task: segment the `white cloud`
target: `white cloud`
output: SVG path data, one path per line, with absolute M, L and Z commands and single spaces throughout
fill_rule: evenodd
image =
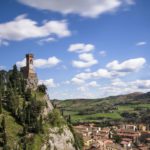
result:
M 20 2 L 26 5 L 39 9 L 43 10 L 47 10 L 57 12 L 59 12 L 63 14 L 79 14 L 80 16 L 87 17 L 95 18 L 104 13 L 112 12 L 116 11 L 119 7 L 123 6 L 124 4 L 129 5 L 133 4 L 134 1 L 132 0 L 60 0 L 39 0 L 17 0 Z
M 24 67 L 26 64 L 26 59 L 25 58 L 21 61 L 17 61 L 16 64 L 19 68 L 22 67 Z
M 57 87 L 59 85 L 55 83 L 54 80 L 55 79 L 48 79 L 46 80 L 39 80 L 39 84 L 43 84 L 50 88 Z
M 126 85 L 127 84 L 120 79 L 118 78 L 115 79 L 113 79 L 112 82 L 112 86 L 121 87 L 125 87 Z
M 46 59 L 36 59 L 34 62 L 34 66 L 37 68 L 46 68 L 55 66 L 60 63 L 60 60 L 54 56 L 53 57 L 49 57 L 46 61 Z
M 79 55 L 79 60 L 76 60 L 72 61 L 72 65 L 75 67 L 80 68 L 87 68 L 92 66 L 98 63 L 98 61 L 94 58 L 92 54 L 88 53 L 84 53 Z
M 85 83 L 80 84 L 77 86 L 77 90 L 78 92 L 76 94 L 76 90 L 73 90 L 70 94 L 70 91 L 68 96 L 66 94 L 66 97 L 70 96 L 70 95 L 74 96 L 71 98 L 100 98 L 110 96 L 120 95 L 127 94 L 135 92 L 146 92 L 150 91 L 150 80 L 138 80 L 128 81 L 124 81 L 118 78 L 116 79 L 111 80 L 111 82 L 103 83 L 100 86 L 96 81 L 92 81 L 88 83 L 84 82 Z M 95 88 L 94 89 L 94 90 L 91 89 Z
M 80 79 L 78 80 L 82 80 L 86 81 L 84 80 L 94 79 L 105 78 L 107 79 L 116 78 L 128 75 L 128 74 L 133 72 L 138 71 L 143 67 L 146 62 L 147 61 L 143 58 L 137 58 L 135 59 L 130 59 L 125 61 L 121 63 L 120 63 L 116 60 L 111 62 L 106 65 L 106 69 L 99 69 L 93 72 L 86 72 L 80 73 L 76 75 L 75 74 L 75 78 Z
M 89 62 L 80 61 L 76 60 L 75 59 L 72 63 L 73 66 L 77 68 L 85 68 L 90 67 L 96 64 L 97 64 L 97 60 L 93 60 Z
M 99 52 L 100 56 L 105 57 L 107 53 L 105 52 L 107 51 L 101 51 Z
M 119 79 L 115 79 L 117 80 L 113 80 L 111 84 L 105 85 L 100 87 L 99 89 L 101 92 L 100 97 L 104 97 L 116 95 L 120 95 L 127 94 L 135 92 L 146 92 L 150 91 L 150 80 L 138 80 L 126 82 Z
M 53 67 L 57 65 L 61 62 L 61 60 L 54 56 L 52 57 L 47 58 L 49 59 L 35 59 L 34 62 L 34 67 L 37 68 L 46 68 Z M 16 63 L 18 67 L 22 67 L 26 65 L 26 59 L 21 60 L 23 61 L 19 61 Z
M 94 50 L 95 48 L 95 46 L 91 44 L 77 43 L 75 44 L 71 44 L 68 49 L 69 52 L 76 52 L 81 53 L 90 52 Z
M 92 77 L 97 78 L 111 78 L 111 74 L 108 70 L 104 69 L 100 69 L 92 73 Z
M 80 73 L 76 75 L 75 74 L 75 78 L 82 80 L 84 80 L 84 81 L 89 79 L 93 79 L 96 78 L 94 79 L 103 78 L 111 78 L 111 73 L 109 72 L 105 69 L 100 69 L 94 72 L 90 72 Z
M 83 80 L 87 80 L 91 78 L 92 77 L 92 73 L 90 72 L 83 73 L 85 72 L 81 73 L 80 73 L 76 75 L 75 74 L 75 78 L 77 78 Z
M 84 93 L 81 93 L 77 96 L 81 95 L 88 96 L 90 96 L 88 95 L 92 93 L 90 93 L 91 88 L 95 88 L 99 89 L 96 87 L 99 87 L 99 85 L 96 81 L 92 81 L 88 83 L 82 83 L 78 85 L 80 86 L 76 89 L 79 91 Z M 81 97 L 83 96 L 79 96 Z M 94 96 L 94 95 L 93 94 L 93 96 Z M 88 97 L 88 98 L 89 98 L 90 97 Z
M 150 80 L 135 80 L 137 81 L 133 82 L 138 88 L 143 89 L 150 89 Z
M 125 72 L 132 72 L 137 71 L 143 67 L 143 66 L 146 62 L 145 58 L 136 58 L 134 59 L 129 59 L 121 63 L 120 63 L 116 60 L 113 61 L 107 64 L 106 67 L 107 68 L 112 71 Z
M 56 41 L 56 39 L 52 37 L 50 37 L 48 38 L 42 39 L 38 41 L 38 42 L 39 45 L 43 45 L 44 43 L 48 43 Z
M 97 82 L 95 81 L 91 81 L 91 82 L 87 84 L 87 86 L 94 87 L 98 87 L 99 86 Z
M 147 42 L 146 41 L 142 41 L 137 43 L 136 42 L 136 46 L 142 46 L 147 44 Z
M 26 15 L 21 15 L 17 17 L 14 20 L 9 22 L 3 23 L 0 24 L 0 40 L 5 41 L 19 41 L 27 39 L 36 38 L 53 37 L 53 36 L 61 38 L 61 37 L 65 37 L 71 35 L 71 32 L 69 31 L 67 22 L 63 20 L 61 21 L 57 21 L 55 20 L 49 21 L 42 25 L 41 26 L 35 21 L 27 18 Z
M 92 61 L 94 58 L 92 54 L 88 53 L 84 53 L 79 55 L 79 59 L 86 62 Z
M 78 84 L 83 84 L 84 82 L 84 80 L 74 77 L 71 81 L 72 81 L 72 83 L 77 84 L 80 85 Z
M 88 89 L 84 86 L 80 86 L 82 87 L 78 87 L 77 90 L 79 90 L 81 92 L 87 92 Z

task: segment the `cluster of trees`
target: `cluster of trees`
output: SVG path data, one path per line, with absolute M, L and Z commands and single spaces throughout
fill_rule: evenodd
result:
M 54 110 L 50 113 L 49 114 L 49 122 L 52 126 L 57 127 L 55 126 L 60 127 L 61 127 L 65 124 L 65 120 L 64 119 L 61 115 L 59 110 L 55 108 L 56 109 L 52 109 Z
M 3 146 L 4 149 L 7 149 L 7 140 L 6 127 L 5 118 L 3 115 L 2 120 L 0 126 L 0 134 L 1 132 L 0 137 L 0 146 Z
M 78 115 L 86 115 L 100 113 L 107 113 L 112 112 L 117 109 L 116 106 L 113 105 L 113 104 L 106 102 L 101 102 L 101 103 L 91 107 L 82 109 L 83 110 L 79 110 Z
M 139 123 L 150 124 L 150 109 L 139 109 L 134 112 L 129 112 L 125 111 L 120 114 L 123 118 L 125 122 Z
M 35 96 L 31 90 L 32 89 L 26 89 L 26 81 L 23 76 L 23 74 L 19 71 L 18 70 L 16 65 L 14 65 L 12 70 L 8 71 L 0 71 L 0 115 L 2 118 L 3 114 L 3 110 L 5 110 L 9 111 L 19 124 L 23 126 L 23 136 L 29 132 L 36 133 L 43 133 L 43 119 L 41 113 L 42 107 L 44 107 L 45 103 L 39 100 L 37 100 L 36 95 Z M 0 129 L 1 137 L 3 139 L 0 144 L 4 146 L 8 144 L 7 143 L 6 137 L 7 137 L 5 130 L 5 125 L 7 122 L 5 123 L 5 118 L 3 118 L 2 121 Z M 43 84 L 42 86 L 39 86 L 38 90 L 43 93 L 45 94 L 46 92 L 46 88 Z
M 42 93 L 46 94 L 47 88 L 44 84 L 40 84 L 42 85 L 39 85 L 37 90 L 41 93 Z

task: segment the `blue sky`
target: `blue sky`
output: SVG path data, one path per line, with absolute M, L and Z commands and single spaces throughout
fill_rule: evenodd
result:
M 124 94 L 134 92 L 145 92 L 150 91 L 150 43 L 150 8 L 149 10 L 150 1 L 144 0 L 76 0 L 61 0 L 63 1 L 55 0 L 1 0 L 0 5 L 0 69 L 10 69 L 15 62 L 19 67 L 24 65 L 24 57 L 26 53 L 33 53 L 35 56 L 35 63 L 34 65 L 38 74 L 39 82 L 47 85 L 49 90 L 50 97 L 62 99 L 69 98 L 91 98 L 104 97 L 112 95 Z

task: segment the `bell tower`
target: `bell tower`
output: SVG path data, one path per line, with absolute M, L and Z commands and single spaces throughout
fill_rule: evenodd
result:
M 32 75 L 35 74 L 33 63 L 34 56 L 32 55 L 34 54 L 26 54 L 26 64 L 27 74 L 27 78 L 34 76 Z
M 38 81 L 37 74 L 35 73 L 34 66 L 34 62 L 33 64 L 34 60 L 34 55 L 32 54 L 26 54 L 26 66 L 21 68 L 21 72 L 23 73 L 25 80 L 26 78 L 27 84 L 27 88 L 32 88 L 30 89 L 36 90 L 37 89 Z

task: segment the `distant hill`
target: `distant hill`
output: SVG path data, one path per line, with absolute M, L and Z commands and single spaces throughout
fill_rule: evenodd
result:
M 126 95 L 112 96 L 104 98 L 94 99 L 78 99 L 58 100 L 54 100 L 52 101 L 54 105 L 55 105 L 59 108 L 64 112 L 64 115 L 71 115 L 72 117 L 73 122 L 83 122 L 95 120 L 99 121 L 100 118 L 107 119 L 120 119 L 124 119 L 122 114 L 125 113 L 135 113 L 140 116 L 140 113 L 149 113 L 145 112 L 150 110 L 150 92 L 146 93 L 142 93 L 136 92 L 135 93 L 131 93 Z
M 122 104 L 131 103 L 145 103 L 150 102 L 150 92 L 146 93 L 135 92 L 135 93 L 126 94 L 126 95 L 110 96 L 105 98 L 89 99 L 75 99 L 59 100 L 52 100 L 53 103 L 57 105 L 57 106 L 61 108 L 69 107 L 71 108 L 78 107 L 80 106 L 81 108 L 83 104 L 83 107 L 86 107 L 88 105 L 94 106 L 92 105 L 105 102 L 108 102 L 116 105 L 122 103 Z

